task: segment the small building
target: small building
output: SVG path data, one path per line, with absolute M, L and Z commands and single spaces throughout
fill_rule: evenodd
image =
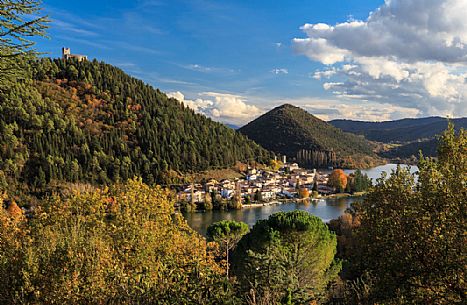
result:
M 290 171 L 298 170 L 299 169 L 299 165 L 296 163 L 293 163 L 289 164 L 289 167 Z
M 249 181 L 253 181 L 257 179 L 258 178 L 256 174 L 252 174 L 248 176 L 247 179 Z
M 225 189 L 225 188 L 221 190 L 221 194 L 222 198 L 226 199 L 230 199 L 232 198 L 234 194 L 234 190 L 232 189 Z
M 71 50 L 72 49 L 63 47 L 62 50 L 62 58 L 66 60 L 73 58 L 77 59 L 80 62 L 88 59 L 86 55 L 72 54 L 71 55 Z
M 276 194 L 273 190 L 269 189 L 266 189 L 261 191 L 261 196 L 262 200 L 267 201 L 271 200 L 276 198 Z

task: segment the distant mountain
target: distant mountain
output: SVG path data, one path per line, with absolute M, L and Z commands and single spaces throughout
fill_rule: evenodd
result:
M 82 61 L 44 58 L 30 63 L 31 79 L 11 86 L 6 93 L 0 92 L 0 178 L 6 173 L 13 179 L 41 187 L 50 181 L 82 181 L 105 184 L 138 176 L 150 183 L 171 183 L 180 177 L 182 173 L 230 167 L 238 161 L 250 161 L 267 162 L 272 158 L 272 154 L 236 131 L 195 112 L 151 86 L 126 74 L 116 67 L 97 61 Z
M 372 165 L 379 161 L 373 152 L 374 146 L 362 136 L 346 133 L 314 116 L 301 108 L 286 104 L 270 111 L 239 129 L 239 131 L 267 149 L 286 156 L 297 161 L 301 166 L 314 167 L 341 166 L 346 167 L 363 167 Z
M 228 123 L 224 123 L 226 126 L 232 129 L 236 130 L 240 128 L 238 125 Z
M 435 156 L 437 144 L 436 136 L 440 135 L 447 127 L 448 121 L 446 118 L 438 117 L 429 117 L 425 118 L 405 119 L 392 121 L 372 122 L 345 120 L 335 120 L 328 122 L 332 125 L 345 131 L 365 136 L 369 140 L 385 143 L 394 143 L 400 145 L 379 153 L 382 157 L 394 159 L 405 159 L 418 157 L 420 150 L 426 156 Z M 456 119 L 451 119 L 457 131 L 461 128 L 467 129 L 467 118 L 458 118 Z
M 437 156 L 438 139 L 434 138 L 430 140 L 412 142 L 398 146 L 386 151 L 382 151 L 378 154 L 382 157 L 390 159 L 396 159 L 405 160 L 418 158 L 420 150 L 424 156 Z
M 332 125 L 345 131 L 363 135 L 370 140 L 386 143 L 405 143 L 425 139 L 431 139 L 440 134 L 447 128 L 447 119 L 440 117 L 426 117 L 428 118 L 407 119 L 379 122 L 370 122 L 346 120 L 335 120 L 328 122 Z M 467 118 L 451 119 L 457 130 L 461 128 L 467 128 Z

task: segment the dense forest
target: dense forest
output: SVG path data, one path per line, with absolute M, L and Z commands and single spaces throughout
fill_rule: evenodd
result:
M 403 143 L 426 139 L 431 139 L 440 134 L 448 127 L 448 119 L 440 117 L 428 117 L 424 118 L 404 119 L 391 121 L 373 122 L 346 120 L 345 119 L 333 120 L 329 122 L 332 125 L 345 131 L 363 135 L 370 140 L 386 143 Z M 467 118 L 460 118 L 456 119 L 449 119 L 455 126 L 457 131 L 461 128 L 467 128 Z
M 297 161 L 300 165 L 310 167 L 326 167 L 330 166 L 353 167 L 366 167 L 377 163 L 378 159 L 373 152 L 374 146 L 363 137 L 344 132 L 321 120 L 302 109 L 298 107 L 287 104 L 274 109 L 239 129 L 239 131 L 266 148 L 278 153 L 285 155 L 292 159 Z
M 370 140 L 388 144 L 396 144 L 388 149 L 380 151 L 379 155 L 384 158 L 395 159 L 415 159 L 421 150 L 425 156 L 436 156 L 437 138 L 448 126 L 448 119 L 440 117 L 426 117 L 428 118 L 404 119 L 392 121 L 372 122 L 345 120 L 334 120 L 329 122 L 330 124 L 345 131 L 361 135 Z M 461 128 L 467 128 L 467 118 L 449 119 L 455 126 L 458 132 Z
M 167 183 L 178 172 L 184 173 L 232 166 L 237 161 L 257 161 L 266 163 L 273 155 L 238 132 L 194 112 L 176 100 L 169 98 L 158 90 L 126 74 L 116 67 L 97 61 L 83 61 L 44 58 L 27 63 L 28 75 L 0 93 L 0 175 L 15 180 L 23 181 L 33 186 L 42 186 L 53 180 L 80 181 L 105 184 L 139 176 L 147 183 Z
M 248 160 L 254 155 L 268 159 L 269 153 L 234 131 L 194 113 L 179 103 L 115 68 L 98 62 L 81 62 L 45 59 L 37 60 L 26 37 L 43 33 L 45 19 L 36 16 L 40 2 L 36 0 L 0 0 L 0 149 L 0 304 L 238 304 L 259 305 L 304 304 L 339 305 L 466 304 L 465 270 L 467 255 L 466 241 L 467 181 L 467 132 L 463 129 L 457 132 L 451 123 L 438 140 L 437 158 L 420 157 L 417 175 L 402 167 L 381 177 L 362 200 L 357 202 L 338 219 L 326 224 L 315 216 L 300 210 L 277 213 L 257 222 L 253 227 L 230 220 L 211 224 L 206 239 L 189 227 L 183 217 L 174 210 L 174 197 L 170 190 L 143 182 L 165 178 L 152 173 L 169 174 L 171 170 L 188 171 L 227 165 L 238 159 Z M 59 192 L 39 197 L 32 209 L 22 209 L 24 199 L 16 195 L 16 185 L 7 182 L 26 182 L 38 188 L 52 179 L 106 183 L 110 185 L 70 184 L 72 192 Z M 364 142 L 353 146 L 335 154 L 371 152 Z M 328 129 L 316 128 L 326 135 L 335 132 L 341 140 L 353 138 L 336 129 Z M 325 137 L 310 147 L 324 149 L 330 146 Z M 291 106 L 285 106 L 301 120 L 310 118 Z
M 258 221 L 253 227 L 230 220 L 212 224 L 208 229 L 207 240 L 189 228 L 181 215 L 174 212 L 171 193 L 158 186 L 148 186 L 139 179 L 130 179 L 125 183 L 42 199 L 27 218 L 14 199 L 0 192 L 0 304 L 240 304 L 256 305 L 303 304 L 341 305 L 465 304 L 465 265 L 466 261 L 465 224 L 467 197 L 467 134 L 463 131 L 457 136 L 451 127 L 441 138 L 437 159 L 423 158 L 419 164 L 418 181 L 407 169 L 399 168 L 384 179 L 378 179 L 363 201 L 357 202 L 344 215 L 328 224 L 304 211 L 298 210 L 273 214 L 267 219 Z

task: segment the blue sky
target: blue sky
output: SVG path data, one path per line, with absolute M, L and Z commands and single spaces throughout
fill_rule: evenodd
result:
M 321 32 L 309 31 L 301 26 L 321 24 L 332 26 L 360 21 L 367 22 L 370 13 L 386 5 L 383 0 L 273 1 L 150 0 L 128 1 L 117 0 L 109 1 L 50 1 L 44 1 L 45 12 L 53 21 L 48 32 L 51 39 L 38 41 L 38 49 L 54 57 L 59 57 L 62 46 L 70 47 L 73 53 L 84 54 L 115 65 L 129 73 L 182 100 L 192 108 L 217 120 L 240 125 L 275 106 L 287 102 L 301 106 L 325 119 L 344 117 L 356 119 L 383 120 L 409 116 L 448 115 L 455 111 L 447 106 L 432 109 L 431 105 L 411 102 L 406 96 L 419 91 L 412 88 L 390 93 L 391 99 L 381 97 L 383 91 L 376 94 L 362 93 L 363 87 L 354 88 L 356 83 L 372 79 L 374 87 L 383 90 L 387 84 L 381 84 L 382 77 L 394 78 L 393 70 L 374 74 L 374 66 L 386 66 L 387 62 L 372 62 L 368 69 L 368 59 L 393 58 L 400 69 L 402 64 L 417 64 L 434 61 L 427 57 L 415 61 L 402 57 L 396 50 L 394 54 L 361 54 L 351 43 L 353 33 L 345 33 L 333 40 Z M 326 40 L 325 49 L 316 49 L 317 42 Z M 395 80 L 387 82 L 399 84 L 410 79 L 399 79 L 396 74 Z M 358 80 L 354 79 L 361 70 L 367 73 Z M 338 57 L 323 57 L 323 51 Z M 341 52 L 347 54 L 345 59 L 338 59 Z M 420 5 L 421 0 L 405 0 Z M 464 78 L 462 69 L 455 74 Z M 396 101 L 400 96 L 404 96 L 404 101 Z M 465 42 L 461 32 L 461 43 Z M 414 67 L 403 67 L 408 71 Z

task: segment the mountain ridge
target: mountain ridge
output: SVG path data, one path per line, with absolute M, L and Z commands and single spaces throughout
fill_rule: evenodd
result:
M 378 161 L 373 151 L 373 145 L 363 138 L 350 133 L 346 133 L 298 107 L 289 104 L 285 104 L 275 108 L 242 127 L 238 130 L 267 149 L 289 157 L 307 167 L 319 167 L 336 166 L 353 167 L 357 165 L 367 166 Z
M 9 88 L 7 93 L 1 95 L 0 118 L 0 178 L 6 175 L 13 181 L 25 181 L 28 185 L 41 187 L 53 181 L 87 182 L 102 184 L 124 181 L 135 176 L 142 177 L 146 183 L 171 184 L 183 178 L 179 174 L 233 166 L 236 161 L 255 161 L 266 163 L 272 158 L 272 153 L 228 127 L 195 112 L 178 101 L 168 97 L 159 90 L 125 73 L 119 68 L 97 61 L 84 61 L 42 58 L 31 62 L 28 67 L 30 78 Z
M 365 136 L 369 140 L 376 141 L 382 143 L 389 144 L 389 148 L 379 152 L 380 156 L 398 161 L 404 161 L 408 160 L 412 162 L 418 158 L 420 150 L 426 156 L 436 156 L 437 152 L 436 148 L 438 144 L 437 137 L 448 127 L 448 121 L 454 124 L 457 131 L 461 128 L 467 129 L 467 118 L 461 118 L 449 119 L 437 116 L 422 118 L 409 118 L 392 121 L 374 122 L 347 120 L 343 119 L 330 121 L 329 123 L 336 127 L 343 129 L 345 131 Z
M 407 118 L 398 120 L 377 122 L 360 121 L 341 119 L 329 121 L 330 124 L 345 131 L 363 135 L 370 140 L 387 143 L 405 143 L 425 139 L 431 139 L 442 132 L 447 128 L 448 120 L 455 124 L 456 129 L 463 128 L 467 128 L 467 118 L 461 118 L 449 119 L 436 116 L 431 117 L 421 118 Z

